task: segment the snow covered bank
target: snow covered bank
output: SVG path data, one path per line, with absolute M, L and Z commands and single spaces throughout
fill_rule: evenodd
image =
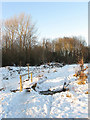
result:
M 43 67 L 43 65 L 39 67 L 30 67 L 30 71 L 34 72 L 33 73 L 33 81 L 38 81 L 36 88 L 35 87 L 36 91 L 35 92 L 32 88 L 30 92 L 26 92 L 26 90 L 24 88 L 23 91 L 21 92 L 17 91 L 16 93 L 10 91 L 10 90 L 15 89 L 19 89 L 20 87 L 20 83 L 19 78 L 20 74 L 23 74 L 27 72 L 27 67 L 20 67 L 22 68 L 16 67 L 10 67 L 10 71 L 8 68 L 9 67 L 4 67 L 0 68 L 0 80 L 1 78 L 0 85 L 0 89 L 3 88 L 5 89 L 3 90 L 1 90 L 0 93 L 0 118 L 25 118 L 31 118 L 29 117 L 36 118 L 34 117 L 39 118 L 88 118 L 88 94 L 85 93 L 88 91 L 88 86 L 87 82 L 85 85 L 78 85 L 76 81 L 76 78 L 72 76 L 74 74 L 77 67 L 77 65 L 66 65 L 63 67 Z M 50 90 L 54 90 L 62 88 L 64 82 L 69 83 L 70 81 L 69 87 L 69 91 L 58 93 L 51 95 L 43 95 L 39 94 L 39 91 L 44 91 L 49 89 Z M 24 81 L 23 83 L 23 87 L 25 88 L 26 86 L 28 87 L 31 82 L 30 80 L 28 81 Z M 22 79 L 24 80 L 28 77 L 26 76 Z M 19 75 L 19 71 L 21 68 L 21 72 Z M 2 75 L 1 73 L 2 71 Z

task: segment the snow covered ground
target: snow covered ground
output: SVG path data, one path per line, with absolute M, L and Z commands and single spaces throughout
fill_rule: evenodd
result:
M 42 65 L 38 67 L 31 67 L 29 68 L 32 73 L 34 82 L 37 81 L 36 91 L 32 89 L 31 90 L 30 92 L 26 92 L 26 88 L 25 90 L 24 88 L 22 92 L 17 91 L 16 93 L 9 91 L 11 90 L 20 89 L 20 80 L 19 78 L 20 74 L 23 74 L 28 72 L 28 68 L 26 67 L 4 67 L 0 68 L 0 89 L 4 89 L 0 91 L 0 119 L 3 118 L 88 118 L 88 94 L 86 94 L 84 93 L 88 91 L 88 83 L 87 83 L 84 85 L 78 85 L 76 81 L 76 78 L 73 76 L 75 72 L 78 67 L 79 66 L 75 64 L 73 65 L 66 65 L 62 67 L 52 67 L 47 65 L 47 66 Z M 38 92 L 42 91 L 51 90 L 61 89 L 63 86 L 64 82 L 69 83 L 70 81 L 69 87 L 69 91 L 57 93 L 52 95 L 42 95 Z M 23 83 L 23 88 L 29 87 L 31 81 L 25 81 L 25 79 L 29 76 L 24 76 L 26 77 L 23 77 L 24 82 Z M 19 74 L 20 71 L 19 71 L 21 68 L 21 73 Z

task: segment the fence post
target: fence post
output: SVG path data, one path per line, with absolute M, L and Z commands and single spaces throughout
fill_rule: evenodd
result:
M 31 83 L 32 81 L 32 72 L 31 74 Z
M 27 64 L 28 66 L 28 81 L 30 77 L 29 76 L 29 64 Z
M 20 74 L 20 93 L 22 90 L 22 78 Z

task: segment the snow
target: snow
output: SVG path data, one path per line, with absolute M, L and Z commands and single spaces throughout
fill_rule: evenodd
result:
M 0 89 L 4 88 L 4 90 L 1 90 L 0 93 L 0 119 L 3 118 L 88 118 L 88 94 L 85 94 L 86 91 L 88 91 L 88 83 L 87 83 L 83 85 L 78 85 L 76 81 L 76 79 L 73 75 L 75 74 L 75 70 L 77 69 L 78 65 L 74 64 L 72 65 L 66 65 L 62 67 L 53 67 L 46 65 L 46 67 L 43 66 L 45 65 L 42 65 L 38 67 L 34 66 L 35 67 L 30 66 L 29 70 L 33 73 L 33 82 L 37 82 L 36 91 L 32 89 L 31 90 L 30 92 L 26 92 L 26 91 L 24 88 L 29 87 L 31 83 L 31 82 L 30 78 L 29 81 L 24 81 L 29 77 L 27 76 L 23 77 L 23 91 L 22 92 L 18 91 L 16 93 L 9 91 L 11 90 L 20 89 L 20 78 L 19 80 L 20 74 L 24 74 L 28 72 L 28 68 L 26 67 L 17 67 L 9 66 L 0 68 Z M 40 91 L 53 90 L 58 90 L 62 88 L 64 83 L 64 82 L 69 83 L 69 91 L 57 93 L 52 95 L 42 95 L 38 92 Z M 19 74 L 20 69 L 21 69 L 21 73 Z M 85 66 L 87 65 L 86 63 Z

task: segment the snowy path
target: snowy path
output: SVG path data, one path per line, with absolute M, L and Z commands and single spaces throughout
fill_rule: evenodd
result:
M 24 90 L 21 92 L 15 92 L 17 93 L 10 92 L 10 89 L 15 89 L 19 88 L 19 74 L 14 70 L 17 70 L 18 69 L 13 67 L 13 70 L 16 72 L 12 72 L 12 76 L 8 76 L 8 80 L 3 79 L 3 82 L 1 87 L 5 87 L 6 88 L 5 91 L 0 91 L 0 118 L 44 118 L 77 118 L 75 117 L 82 118 L 87 118 L 88 116 L 88 94 L 85 94 L 85 93 L 88 89 L 88 84 L 82 85 L 78 85 L 75 80 L 76 78 L 72 77 L 75 72 L 75 67 L 78 65 L 67 65 L 61 68 L 44 68 L 40 66 L 39 68 L 32 67 L 29 69 L 33 71 L 33 81 L 38 81 L 38 83 L 35 92 L 32 88 L 31 92 L 27 92 Z M 58 93 L 51 95 L 43 95 L 39 94 L 39 91 L 44 90 L 42 91 L 46 90 L 51 89 L 51 90 L 60 88 L 61 87 L 62 89 L 63 84 L 65 81 L 67 82 L 71 81 L 69 88 L 71 90 L 69 91 Z M 2 68 L 2 71 L 4 71 L 4 73 L 2 76 L 3 78 L 9 74 L 7 68 Z M 24 88 L 26 85 L 27 87 L 29 83 L 30 85 L 30 81 L 26 81 L 24 84 Z M 26 72 L 26 68 L 23 68 L 25 71 L 22 72 L 22 74 Z M 68 93 L 70 97 L 66 97 Z M 16 75 L 16 78 L 12 78 L 15 77 Z M 1 75 L 0 77 L 1 79 Z

